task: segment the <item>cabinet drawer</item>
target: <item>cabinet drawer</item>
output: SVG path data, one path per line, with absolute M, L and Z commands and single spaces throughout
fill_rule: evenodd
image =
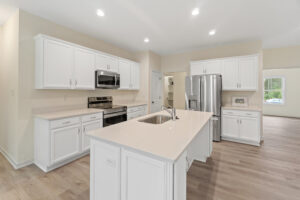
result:
M 96 114 L 86 115 L 82 116 L 82 122 L 86 122 L 96 120 L 104 118 L 102 116 L 104 115 L 101 113 L 94 113 Z
M 245 111 L 229 110 L 223 110 L 223 115 L 231 115 L 235 116 L 248 117 L 259 117 L 259 112 L 251 111 Z
M 51 121 L 50 124 L 50 129 L 53 129 L 67 126 L 79 124 L 80 122 L 80 117 L 73 117 L 71 118 L 67 118 L 56 120 Z

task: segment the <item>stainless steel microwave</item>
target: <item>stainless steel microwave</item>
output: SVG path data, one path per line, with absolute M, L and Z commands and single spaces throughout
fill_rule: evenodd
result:
M 112 72 L 101 70 L 97 70 L 95 73 L 95 86 L 96 88 L 111 89 L 116 89 L 120 87 L 120 74 L 116 73 L 117 72 Z

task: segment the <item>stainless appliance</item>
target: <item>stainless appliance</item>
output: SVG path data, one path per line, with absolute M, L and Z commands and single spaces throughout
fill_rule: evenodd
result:
M 110 95 L 110 97 L 89 97 L 88 100 L 88 108 L 93 108 L 100 109 L 104 110 L 103 115 L 103 127 L 104 127 L 122 122 L 127 120 L 127 108 L 128 107 L 124 106 L 113 105 L 113 99 Z
M 96 88 L 111 89 L 115 89 L 120 87 L 120 74 L 116 73 L 117 72 L 112 72 L 101 70 L 96 70 L 95 75 L 95 86 Z
M 208 75 L 199 75 L 186 77 L 186 91 L 185 95 L 186 105 L 186 109 L 207 112 L 213 112 L 213 137 L 214 141 L 221 141 L 221 110 L 222 88 L 222 76 L 218 74 L 210 74 Z

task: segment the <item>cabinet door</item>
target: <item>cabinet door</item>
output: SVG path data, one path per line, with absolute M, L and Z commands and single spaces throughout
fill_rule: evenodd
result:
M 239 82 L 238 75 L 238 62 L 236 58 L 227 58 L 222 61 L 222 80 L 223 86 L 222 84 L 223 90 L 237 90 L 238 88 L 238 80 Z
M 119 65 L 120 81 L 120 89 L 130 89 L 131 83 L 131 66 L 129 62 L 125 61 L 121 61 L 123 60 L 119 61 Z
M 222 118 L 222 136 L 226 136 L 234 138 L 239 138 L 239 118 L 240 117 L 236 116 L 223 115 Z
M 239 74 L 239 89 L 242 90 L 257 90 L 258 74 L 258 56 L 248 56 L 246 57 L 240 57 L 238 58 Z
M 138 63 L 132 63 L 131 66 L 131 89 L 137 90 L 139 89 L 140 75 L 140 68 Z
M 107 67 L 108 71 L 120 73 L 119 72 L 118 59 L 111 57 L 107 57 Z
M 120 148 L 97 141 L 92 140 L 91 149 L 91 169 L 90 174 L 91 172 L 90 179 L 90 200 L 120 200 L 120 180 L 121 182 L 120 175 Z
M 190 70 L 190 74 L 191 76 L 196 75 L 200 75 L 205 74 L 205 67 L 204 62 L 192 62 L 191 65 Z
M 53 164 L 67 159 L 80 153 L 80 127 L 65 127 L 67 128 L 63 128 L 51 131 L 51 164 Z
M 83 124 L 82 141 L 82 151 L 85 151 L 90 149 L 90 139 L 88 135 L 86 134 L 90 131 L 101 128 L 103 125 L 101 124 L 103 124 L 102 120 L 97 120 L 99 121 L 88 122 L 90 123 Z
M 94 53 L 87 50 L 76 48 L 74 53 L 75 57 L 74 66 L 74 85 L 75 89 L 88 89 L 92 90 L 95 89 L 95 67 L 94 69 L 95 63 L 95 57 Z
M 46 39 L 44 42 L 44 67 L 43 71 L 44 77 L 44 88 L 59 89 L 70 89 L 71 87 L 73 63 L 74 60 L 73 47 L 66 44 Z
M 108 69 L 108 57 L 105 55 L 100 54 L 96 54 L 95 59 L 95 66 L 96 70 L 103 70 L 107 71 Z
M 172 186 L 167 184 L 172 182 L 167 178 L 169 178 L 167 173 L 169 168 L 167 167 L 167 163 L 159 160 L 153 159 L 148 156 L 143 156 L 143 155 L 128 151 L 123 149 L 121 154 L 122 158 L 121 167 L 121 200 L 167 200 L 168 188 Z
M 209 61 L 206 61 L 204 64 L 204 68 L 205 68 L 204 70 L 205 74 L 221 74 L 221 61 L 219 60 L 213 60 Z
M 257 118 L 245 117 L 240 117 L 240 138 L 243 139 L 247 140 L 256 141 L 258 142 L 260 139 L 260 127 L 259 122 Z

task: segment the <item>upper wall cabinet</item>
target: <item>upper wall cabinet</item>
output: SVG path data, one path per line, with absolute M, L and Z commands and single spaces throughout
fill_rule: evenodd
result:
M 114 72 L 119 72 L 118 59 L 118 58 L 113 57 L 105 55 L 99 54 L 97 54 L 96 57 L 96 61 L 95 66 L 97 70 L 102 70 Z
M 95 90 L 95 70 L 102 70 L 120 73 L 121 83 L 121 89 L 134 90 L 139 90 L 139 81 L 140 73 L 139 64 L 129 60 L 124 59 L 81 46 L 48 36 L 41 34 L 35 37 L 36 53 L 35 57 L 36 61 L 35 72 L 35 89 L 67 89 L 90 90 Z M 122 65 L 121 70 L 119 70 L 119 64 Z
M 78 47 L 69 43 L 52 38 L 42 35 L 36 36 L 36 64 L 35 68 L 36 72 L 35 79 L 36 77 L 35 87 L 38 89 L 71 89 L 94 90 L 95 86 L 94 78 L 95 78 L 94 72 L 95 53 L 88 49 Z
M 199 61 L 191 62 L 191 67 L 190 71 L 191 75 L 215 74 L 221 74 L 223 82 L 223 90 L 234 91 L 256 91 L 258 86 L 258 69 L 259 63 L 258 55 L 248 55 L 250 56 L 232 57 L 228 58 Z
M 140 77 L 140 69 L 139 64 L 128 60 L 122 59 L 120 59 L 119 62 L 120 83 L 120 89 L 123 90 L 138 90 L 140 86 L 139 87 Z

